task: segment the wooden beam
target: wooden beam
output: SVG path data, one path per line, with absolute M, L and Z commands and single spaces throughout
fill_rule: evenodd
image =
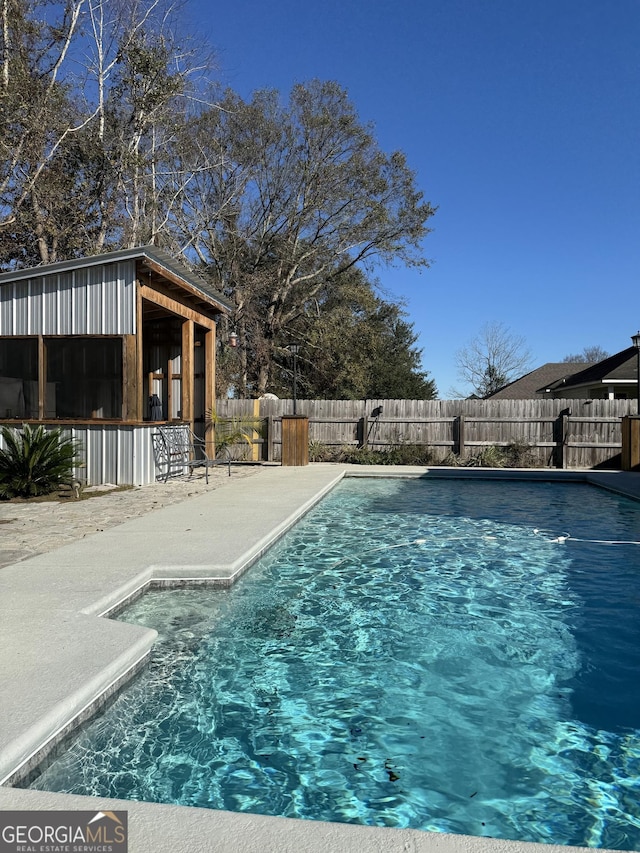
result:
M 182 420 L 189 423 L 193 430 L 194 418 L 194 374 L 195 370 L 194 355 L 195 333 L 193 321 L 187 319 L 182 323 L 181 385 L 181 404 Z
M 139 290 L 142 298 L 162 307 L 176 315 L 211 330 L 215 330 L 215 321 L 205 315 L 186 306 L 166 295 L 159 292 L 148 285 L 140 283 Z
M 168 281 L 184 290 L 199 301 L 211 306 L 217 312 L 226 310 L 222 304 L 217 301 L 214 297 L 195 287 L 174 272 L 146 257 L 143 263 L 147 268 Z

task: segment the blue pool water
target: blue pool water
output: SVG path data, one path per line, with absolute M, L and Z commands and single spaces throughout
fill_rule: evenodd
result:
M 346 480 L 230 590 L 155 591 L 144 596 L 118 618 L 156 628 L 160 635 L 150 667 L 32 784 L 34 788 L 256 813 L 620 849 L 640 848 L 640 546 L 577 540 L 640 541 L 640 508 L 637 503 L 581 485 L 401 480 Z

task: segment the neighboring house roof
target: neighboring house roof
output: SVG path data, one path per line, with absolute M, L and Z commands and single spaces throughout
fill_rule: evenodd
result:
M 68 272 L 89 267 L 132 260 L 138 261 L 152 268 L 159 268 L 172 280 L 177 280 L 189 289 L 205 297 L 206 301 L 225 311 L 232 311 L 232 305 L 228 300 L 200 276 L 190 271 L 166 252 L 153 246 L 144 246 L 101 254 L 45 265 L 15 270 L 0 274 L 0 285 L 45 275 Z
M 588 365 L 581 370 L 560 378 L 554 382 L 547 383 L 539 388 L 542 393 L 559 391 L 560 389 L 590 385 L 624 383 L 637 383 L 638 350 L 632 346 L 595 364 Z
M 484 399 L 533 399 L 544 396 L 547 387 L 556 382 L 560 382 L 565 377 L 574 373 L 585 364 L 581 363 L 575 363 L 561 362 L 559 363 L 547 363 L 504 386 L 493 394 L 489 395 Z

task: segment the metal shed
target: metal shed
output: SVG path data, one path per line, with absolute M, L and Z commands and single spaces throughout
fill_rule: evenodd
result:
M 0 424 L 40 423 L 61 428 L 82 443 L 84 457 L 79 476 L 89 484 L 144 484 L 155 480 L 151 434 L 159 422 L 185 424 L 202 434 L 205 414 L 215 402 L 216 323 L 231 304 L 205 281 L 155 247 L 147 246 L 0 274 Z M 150 396 L 156 396 L 152 422 Z

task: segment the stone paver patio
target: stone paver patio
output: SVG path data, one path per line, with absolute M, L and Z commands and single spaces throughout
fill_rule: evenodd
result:
M 233 473 L 230 479 L 225 468 L 210 468 L 208 486 L 204 475 L 196 472 L 190 477 L 184 477 L 167 482 L 118 490 L 114 487 L 96 487 L 87 489 L 84 494 L 92 497 L 76 501 L 72 496 L 57 500 L 38 502 L 28 501 L 14 502 L 0 501 L 0 568 L 30 557 L 49 551 L 157 510 L 182 502 L 216 488 L 222 487 L 237 479 L 255 475 L 264 469 L 251 465 L 233 466 Z

